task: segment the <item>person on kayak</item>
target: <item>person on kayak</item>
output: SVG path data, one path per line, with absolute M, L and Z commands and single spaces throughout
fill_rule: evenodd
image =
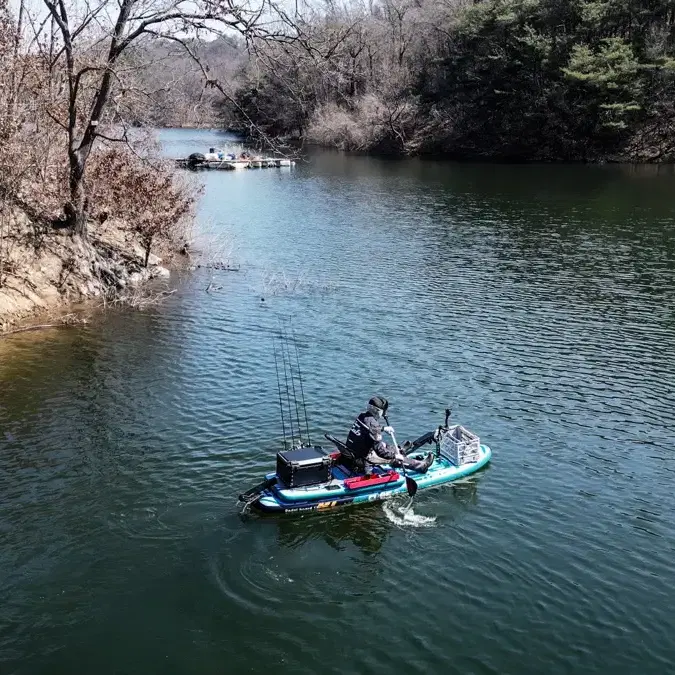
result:
M 358 415 L 349 432 L 346 443 L 348 453 L 346 457 L 348 464 L 353 464 L 355 469 L 370 474 L 374 465 L 385 464 L 389 463 L 393 466 L 403 466 L 424 474 L 435 459 L 432 452 L 423 460 L 408 458 L 397 448 L 384 442 L 382 438 L 382 431 L 388 432 L 389 428 L 381 426 L 380 421 L 386 414 L 388 407 L 388 401 L 379 395 L 369 399 L 367 410 Z

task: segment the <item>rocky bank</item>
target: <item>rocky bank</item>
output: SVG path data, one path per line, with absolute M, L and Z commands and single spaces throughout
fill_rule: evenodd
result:
M 69 231 L 35 223 L 19 208 L 10 213 L 11 224 L 0 241 L 0 333 L 41 318 L 51 312 L 61 312 L 69 305 L 90 299 L 114 300 L 154 278 L 168 278 L 170 274 L 168 267 L 187 263 L 185 242 L 158 241 L 154 247 L 163 257 L 150 254 L 147 268 L 143 266 L 145 255 L 138 238 L 124 223 L 113 220 L 89 223 L 87 239 L 72 235 Z

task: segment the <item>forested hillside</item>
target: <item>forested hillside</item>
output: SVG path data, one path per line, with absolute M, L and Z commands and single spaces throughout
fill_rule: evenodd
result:
M 208 127 L 237 125 L 237 121 L 231 114 L 232 109 L 223 93 L 233 97 L 239 82 L 238 78 L 247 62 L 243 42 L 232 36 L 220 36 L 216 39 L 208 41 L 193 39 L 179 43 L 172 40 L 142 40 L 128 57 L 129 62 L 144 64 L 136 71 L 137 87 L 148 94 L 135 105 L 133 118 L 137 124 L 158 127 Z M 206 84 L 207 76 L 217 78 L 221 90 Z
M 311 141 L 347 149 L 402 154 L 428 153 L 467 158 L 554 160 L 612 160 L 669 161 L 675 157 L 675 0 L 484 0 L 472 4 L 455 0 L 378 0 L 370 3 L 328 4 L 326 10 L 303 22 L 304 43 L 267 45 L 250 61 L 246 79 L 237 92 L 237 106 L 230 108 L 247 127 L 253 120 L 266 134 L 302 136 Z

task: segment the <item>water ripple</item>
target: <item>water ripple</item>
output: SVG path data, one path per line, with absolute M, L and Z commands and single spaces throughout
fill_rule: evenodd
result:
M 259 672 L 271 664 L 288 673 L 533 673 L 666 673 L 672 661 L 675 532 L 673 474 L 675 299 L 675 253 L 668 176 L 641 183 L 615 169 L 577 168 L 584 180 L 564 167 L 458 167 L 421 162 L 388 163 L 327 153 L 291 172 L 207 173 L 203 213 L 236 236 L 246 274 L 222 274 L 223 291 L 206 294 L 207 270 L 182 277 L 166 304 L 141 313 L 109 312 L 82 329 L 18 336 L 0 341 L 0 587 L 6 600 L 0 610 L 0 650 L 4 673 L 72 672 L 87 663 L 98 672 L 156 672 L 159 663 L 172 663 L 176 672 Z M 414 513 L 433 527 L 408 527 L 378 505 L 284 519 L 238 517 L 236 495 L 271 469 L 283 440 L 271 338 L 290 315 L 297 335 L 311 435 L 322 443 L 324 430 L 344 438 L 356 412 L 375 392 L 387 395 L 399 441 L 439 425 L 446 406 L 494 448 L 493 462 L 480 476 L 416 496 Z M 323 292 L 273 293 L 259 300 L 270 270 L 309 280 Z

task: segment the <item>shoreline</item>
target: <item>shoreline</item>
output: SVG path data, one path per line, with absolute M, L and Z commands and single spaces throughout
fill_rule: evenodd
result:
M 273 143 L 271 150 L 282 148 L 308 149 L 312 148 L 344 153 L 351 156 L 368 157 L 391 160 L 406 160 L 413 159 L 439 162 L 452 162 L 460 164 L 527 165 L 562 165 L 585 166 L 621 165 L 630 166 L 640 165 L 649 166 L 675 166 L 675 155 L 666 154 L 664 160 L 657 154 L 645 151 L 622 154 L 570 158 L 556 157 L 509 157 L 500 155 L 472 154 L 447 151 L 389 152 L 372 149 L 344 148 L 334 143 L 326 143 L 303 136 L 291 135 L 269 137 Z M 237 137 L 238 142 L 249 145 L 256 145 L 256 138 L 242 131 L 204 125 L 206 126 L 179 126 L 156 127 L 164 130 L 191 130 L 230 134 Z
M 103 307 L 107 304 L 138 306 L 151 303 L 158 294 L 150 285 L 153 280 L 170 279 L 171 273 L 190 266 L 187 242 L 159 240 L 149 257 L 148 266 L 144 266 L 145 255 L 139 239 L 123 221 L 111 220 L 104 223 L 90 221 L 88 238 L 83 238 L 64 230 L 39 228 L 21 209 L 15 209 L 13 215 L 15 227 L 11 239 L 5 242 L 5 257 L 0 270 L 4 272 L 0 289 L 0 337 L 21 331 L 47 327 L 75 325 L 86 322 L 84 316 L 91 308 L 91 303 L 98 300 Z

